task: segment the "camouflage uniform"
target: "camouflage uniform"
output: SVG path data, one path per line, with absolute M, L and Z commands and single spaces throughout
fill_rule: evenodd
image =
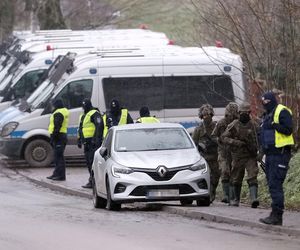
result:
M 229 183 L 230 179 L 232 158 L 231 155 L 230 147 L 222 142 L 221 137 L 221 136 L 224 132 L 229 124 L 235 119 L 238 118 L 238 106 L 235 102 L 231 102 L 226 106 L 225 113 L 225 117 L 219 121 L 216 125 L 215 129 L 213 130 L 212 135 L 213 137 L 217 137 L 218 141 L 218 162 L 221 173 L 221 177 L 223 192 L 223 197 L 222 202 L 227 203 L 229 203 Z
M 242 103 L 239 110 L 240 117 L 238 120 L 234 120 L 227 128 L 221 137 L 223 142 L 230 145 L 232 157 L 232 167 L 230 179 L 230 205 L 237 206 L 239 205 L 240 195 L 242 183 L 246 168 L 247 174 L 247 180 L 250 190 L 250 194 L 252 203 L 252 207 L 257 207 L 259 204 L 257 198 L 257 181 L 258 167 L 256 159 L 257 157 L 257 135 L 256 133 L 257 129 L 257 125 L 254 121 L 250 119 L 250 105 L 247 103 Z M 242 122 L 242 118 L 247 112 L 249 120 Z
M 211 137 L 211 134 L 214 129 L 216 125 L 216 122 L 211 120 L 214 114 L 212 106 L 208 104 L 200 106 L 199 112 L 199 116 L 202 121 L 199 126 L 195 128 L 194 132 L 192 136 L 193 140 L 198 147 L 201 154 L 207 162 L 210 168 L 210 177 L 211 189 L 210 187 L 211 195 L 211 203 L 215 199 L 215 195 L 220 176 L 220 173 L 217 158 L 218 158 L 217 149 L 217 143 L 216 138 Z

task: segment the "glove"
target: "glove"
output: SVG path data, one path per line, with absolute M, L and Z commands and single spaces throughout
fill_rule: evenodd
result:
M 233 146 L 242 147 L 240 146 L 244 146 L 247 144 L 245 142 L 238 140 L 234 140 L 233 144 L 235 145 Z
M 82 148 L 82 144 L 80 138 L 79 140 L 78 138 L 77 143 L 78 148 L 82 149 L 80 148 Z

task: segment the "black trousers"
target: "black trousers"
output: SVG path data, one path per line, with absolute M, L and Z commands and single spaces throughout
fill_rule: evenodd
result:
M 56 177 L 66 178 L 66 171 L 64 153 L 66 145 L 65 140 L 58 140 L 54 142 L 53 141 L 54 156 L 54 160 L 55 168 L 53 174 Z
M 91 173 L 92 167 L 94 156 L 95 150 L 96 152 L 97 147 L 94 145 L 89 141 L 88 141 L 84 143 L 84 153 L 87 167 L 90 175 L 89 180 L 90 182 L 91 180 Z

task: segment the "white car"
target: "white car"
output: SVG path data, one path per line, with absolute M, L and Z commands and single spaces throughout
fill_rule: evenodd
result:
M 209 169 L 207 163 L 199 153 L 189 134 L 180 124 L 170 123 L 140 124 L 131 124 L 113 127 L 109 131 L 102 145 L 95 153 L 92 169 L 93 181 L 93 202 L 95 208 L 103 208 L 107 207 L 110 210 L 119 210 L 122 203 L 142 201 L 156 201 L 179 200 L 182 205 L 191 204 L 195 199 L 198 206 L 210 206 L 210 186 Z

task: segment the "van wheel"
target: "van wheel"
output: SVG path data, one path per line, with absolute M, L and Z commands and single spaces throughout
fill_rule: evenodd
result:
M 28 143 L 25 149 L 24 153 L 24 157 L 30 166 L 35 167 L 46 167 L 50 165 L 53 160 L 53 150 L 50 144 L 50 143 L 45 140 L 41 139 L 37 139 Z
M 97 193 L 97 189 L 95 184 L 95 180 L 93 176 L 92 182 L 93 188 L 93 203 L 95 208 L 105 208 L 107 204 L 107 200 L 103 198 L 98 196 Z
M 107 198 L 107 208 L 108 210 L 119 211 L 121 208 L 121 204 L 119 203 L 114 202 L 111 198 L 111 194 L 110 189 L 109 181 L 107 178 L 106 182 L 106 186 Z

